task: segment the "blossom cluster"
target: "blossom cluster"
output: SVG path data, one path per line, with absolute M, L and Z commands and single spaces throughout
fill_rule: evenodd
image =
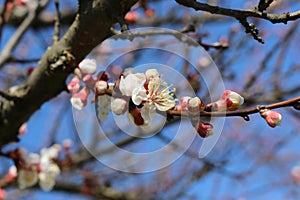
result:
M 191 120 L 192 125 L 201 137 L 207 137 L 213 134 L 213 125 L 209 123 L 200 120 L 199 115 L 202 111 L 209 112 L 228 112 L 237 110 L 244 102 L 244 98 L 236 92 L 229 90 L 225 90 L 219 99 L 206 105 L 199 97 L 182 96 L 179 101 L 175 97 L 175 89 L 171 89 L 171 85 L 165 82 L 163 78 L 156 69 L 149 69 L 142 73 L 136 73 L 133 68 L 128 68 L 123 71 L 115 83 L 108 83 L 108 75 L 104 72 L 99 72 L 95 79 L 92 75 L 96 73 L 96 64 L 95 60 L 88 59 L 84 59 L 75 71 L 76 75 L 67 86 L 69 92 L 73 94 L 71 101 L 74 108 L 81 110 L 86 106 L 89 95 L 92 91 L 95 95 L 94 101 L 97 101 L 97 105 L 98 117 L 101 121 L 105 120 L 110 111 L 117 115 L 127 114 L 129 121 L 134 125 L 142 127 L 149 127 L 154 119 L 156 112 L 165 112 L 172 110 L 188 113 Z M 269 126 L 275 127 L 281 124 L 282 115 L 279 112 L 266 109 L 260 111 L 261 116 L 265 119 Z M 86 86 L 81 86 L 82 81 Z
M 24 149 L 21 148 L 14 151 L 10 152 L 10 157 L 16 161 L 16 167 L 12 166 L 9 171 L 6 178 L 12 181 L 16 176 L 18 184 L 20 189 L 25 189 L 33 186 L 38 183 L 41 188 L 45 191 L 50 191 L 54 186 L 56 177 L 60 174 L 61 170 L 55 161 L 58 157 L 59 153 L 61 149 L 61 146 L 55 143 L 52 147 L 46 148 L 41 149 L 40 154 L 33 153 L 29 153 Z

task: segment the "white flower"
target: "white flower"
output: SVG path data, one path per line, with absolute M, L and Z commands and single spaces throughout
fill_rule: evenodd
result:
M 127 106 L 128 106 L 128 102 L 125 100 L 121 98 L 118 98 L 114 99 L 111 103 L 111 109 L 116 115 L 120 115 L 126 112 Z
M 20 189 L 24 189 L 32 186 L 36 184 L 38 180 L 38 172 L 35 170 L 30 170 L 20 169 L 18 172 L 18 185 Z
M 131 97 L 134 104 L 137 105 L 139 105 L 143 102 L 141 101 L 146 101 L 148 98 L 146 93 L 146 89 L 142 86 L 141 87 L 135 88 L 132 93 L 132 97 Z
M 82 74 L 94 74 L 96 71 L 97 65 L 95 60 L 93 59 L 86 59 L 82 60 L 79 64 L 79 68 Z
M 145 74 L 147 79 L 154 78 L 155 77 L 159 77 L 159 74 L 157 70 L 155 69 L 150 69 L 146 71 Z
M 132 96 L 134 89 L 143 87 L 143 86 L 146 81 L 146 76 L 142 73 L 134 73 L 136 74 L 131 74 L 127 75 L 124 79 L 124 76 L 121 77 L 120 82 L 119 88 L 122 94 L 128 96 Z
M 174 107 L 175 105 L 175 101 L 174 97 L 169 90 L 169 87 L 166 82 L 165 82 L 159 77 L 154 77 L 150 79 L 148 86 L 148 103 L 155 105 L 156 108 L 161 111 L 166 111 Z
M 95 88 L 96 94 L 104 94 L 106 90 L 108 87 L 108 85 L 106 81 L 100 80 L 101 81 L 97 81 L 95 84 Z

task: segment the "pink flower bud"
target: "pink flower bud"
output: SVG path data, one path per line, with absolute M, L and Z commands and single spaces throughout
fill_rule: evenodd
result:
M 269 126 L 273 128 L 277 126 L 280 126 L 281 124 L 282 116 L 280 112 L 279 114 L 279 112 L 266 109 L 265 109 L 260 112 L 261 116 L 265 119 Z
M 221 98 L 222 101 L 223 99 L 226 103 L 227 110 L 228 110 L 232 111 L 237 109 L 238 107 L 244 103 L 244 98 L 237 93 L 230 90 L 225 90 Z
M 175 110 L 184 111 L 188 111 L 188 101 L 192 98 L 188 96 L 184 96 L 180 98 L 180 100 L 179 104 L 175 106 Z
M 84 108 L 86 106 L 89 93 L 89 92 L 88 88 L 85 87 L 82 89 L 77 93 L 73 94 L 73 95 L 70 101 L 71 101 L 72 106 L 77 109 L 80 110 Z
M 106 81 L 100 80 L 101 81 L 97 81 L 95 84 L 95 91 L 96 95 L 100 95 L 105 94 L 106 90 L 108 87 L 108 85 Z
M 128 104 L 127 101 L 121 98 L 118 98 L 114 99 L 111 103 L 111 109 L 116 115 L 120 115 L 126 112 L 127 108 L 128 108 Z
M 188 108 L 189 112 L 193 113 L 197 113 L 204 108 L 204 104 L 203 103 L 199 97 L 195 97 L 188 100 Z
M 80 81 L 78 77 L 76 76 L 74 77 L 73 77 L 71 81 L 67 86 L 69 92 L 73 94 L 78 92 L 80 88 Z
M 96 61 L 93 59 L 86 59 L 82 60 L 79 64 L 79 66 L 78 66 L 82 74 L 94 74 L 96 72 L 97 64 L 96 66 Z
M 200 121 L 199 122 L 195 127 L 195 128 L 197 131 L 200 137 L 201 136 L 203 138 L 205 138 L 212 135 L 213 133 L 213 126 L 211 124 Z

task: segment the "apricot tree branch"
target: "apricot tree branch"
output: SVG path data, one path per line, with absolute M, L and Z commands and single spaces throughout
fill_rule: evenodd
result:
M 217 6 L 213 6 L 209 4 L 197 2 L 196 0 L 176 0 L 176 2 L 184 6 L 193 8 L 197 11 L 200 10 L 204 11 L 209 12 L 212 14 L 217 14 L 232 17 L 236 19 L 245 27 L 246 31 L 246 33 L 250 33 L 254 38 L 255 39 L 262 43 L 264 43 L 262 39 L 258 34 L 258 29 L 253 25 L 255 24 L 249 24 L 246 19 L 250 17 L 263 19 L 275 24 L 276 23 L 285 23 L 285 25 L 288 21 L 292 21 L 300 18 L 300 10 L 293 12 L 289 13 L 289 12 L 281 14 L 270 14 L 265 12 L 264 10 L 269 6 L 272 1 L 268 0 L 267 2 L 263 3 L 260 1 L 258 9 L 248 10 L 243 10 L 231 9 Z
M 224 117 L 239 116 L 244 118 L 245 120 L 249 119 L 248 115 L 258 113 L 263 109 L 274 109 L 284 107 L 293 107 L 298 110 L 300 110 L 300 96 L 294 98 L 276 103 L 271 104 L 267 105 L 260 105 L 246 109 L 241 109 L 241 110 L 221 112 L 217 111 L 211 111 L 213 112 L 205 111 L 200 111 L 200 113 L 199 113 L 201 117 Z M 170 110 L 166 112 L 171 115 L 178 116 L 189 116 L 189 113 L 175 110 Z
M 17 141 L 18 137 L 18 130 L 21 125 L 28 120 L 33 113 L 40 108 L 43 103 L 53 98 L 63 91 L 65 91 L 66 84 L 65 81 L 69 74 L 71 74 L 80 61 L 96 46 L 107 38 L 111 36 L 110 27 L 117 22 L 116 14 L 123 17 L 138 0 L 95 0 L 91 1 L 79 1 L 79 9 L 76 17 L 72 25 L 61 39 L 50 47 L 47 50 L 39 62 L 37 67 L 23 84 L 16 87 L 10 95 L 19 97 L 21 99 L 13 100 L 2 99 L 0 114 L 0 148 L 6 144 L 13 141 Z

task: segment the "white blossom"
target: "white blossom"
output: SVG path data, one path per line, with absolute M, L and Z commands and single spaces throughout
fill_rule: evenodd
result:
M 86 59 L 82 60 L 79 64 L 79 68 L 81 73 L 84 74 L 94 74 L 96 72 L 97 66 L 96 61 L 93 59 Z

